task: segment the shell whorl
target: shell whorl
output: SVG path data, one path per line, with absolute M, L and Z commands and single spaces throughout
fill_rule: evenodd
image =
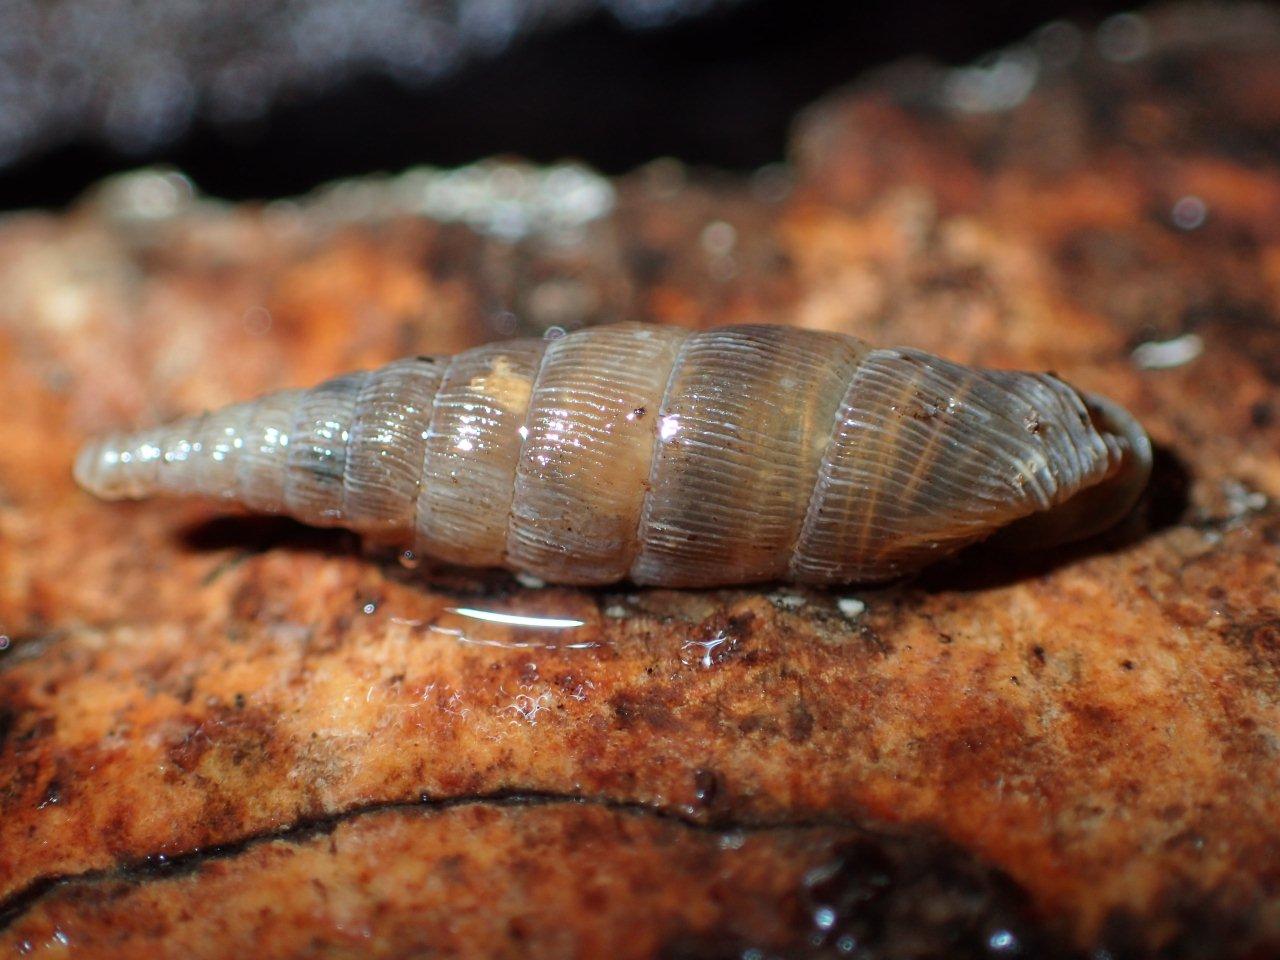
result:
M 817 584 L 882 580 L 908 573 L 1006 527 L 1005 537 L 1029 542 L 1062 540 L 1119 519 L 1142 490 L 1151 456 L 1145 433 L 1127 413 L 1107 401 L 1084 396 L 1053 376 L 969 368 L 909 349 L 873 349 L 852 337 L 769 326 L 728 327 L 698 332 L 644 324 L 620 324 L 581 330 L 555 341 L 520 340 L 480 347 L 449 358 L 416 357 L 131 435 L 109 435 L 85 446 L 74 468 L 79 484 L 105 499 L 194 494 L 395 541 L 450 562 L 524 570 L 552 582 L 701 586 L 778 579 Z

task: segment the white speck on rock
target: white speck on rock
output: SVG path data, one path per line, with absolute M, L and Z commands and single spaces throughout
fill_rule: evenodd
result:
M 841 598 L 837 601 L 837 606 L 840 612 L 846 619 L 855 620 L 861 617 L 866 610 L 866 603 L 860 599 L 849 597 Z
M 789 612 L 794 612 L 803 608 L 806 603 L 806 597 L 802 594 L 781 590 L 772 594 L 769 598 L 776 608 Z
M 1144 342 L 1133 349 L 1131 356 L 1135 365 L 1142 369 L 1157 370 L 1174 368 L 1190 362 L 1199 357 L 1203 351 L 1204 345 L 1203 340 L 1196 334 L 1190 333 L 1169 340 Z

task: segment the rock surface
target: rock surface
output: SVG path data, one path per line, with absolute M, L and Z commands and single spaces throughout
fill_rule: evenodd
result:
M 1280 471 L 1280 21 L 1263 7 L 1178 7 L 1110 20 L 1089 34 L 1060 23 L 966 71 L 904 65 L 827 100 L 798 123 L 793 164 L 740 181 L 657 163 L 612 184 L 584 170 L 500 164 L 340 185 L 305 201 L 232 207 L 197 198 L 181 176 L 149 171 L 108 183 L 67 215 L 15 215 L 0 224 L 0 909 L 0 952 L 143 955 L 382 956 L 422 955 L 637 956 L 1271 956 L 1280 946 Z M 218 405 L 419 351 L 449 352 L 501 336 L 621 318 L 704 325 L 761 319 L 843 331 L 988 365 L 1046 368 L 1128 405 L 1161 448 L 1151 493 L 1125 528 L 1073 551 L 1014 559 L 979 549 L 908 584 L 833 594 L 787 588 L 701 592 L 541 589 L 503 575 L 399 564 L 339 534 L 268 519 L 225 518 L 201 504 L 100 505 L 73 488 L 70 459 L 87 434 Z M 571 630 L 517 629 L 475 619 L 476 609 L 581 621 Z

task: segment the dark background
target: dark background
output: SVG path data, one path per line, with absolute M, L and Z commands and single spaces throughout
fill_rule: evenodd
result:
M 265 114 L 250 121 L 216 122 L 199 116 L 174 140 L 140 150 L 119 150 L 72 126 L 61 139 L 0 168 L 0 208 L 62 205 L 108 173 L 156 162 L 183 168 L 208 193 L 235 199 L 298 194 L 330 179 L 419 164 L 454 165 L 501 153 L 545 161 L 578 157 L 607 172 L 622 172 L 658 156 L 673 156 L 696 164 L 743 170 L 783 158 L 789 121 L 802 106 L 874 66 L 912 55 L 960 64 L 1023 37 L 1046 22 L 1065 17 L 1087 26 L 1128 7 L 1106 0 L 1031 3 L 929 0 L 896 2 L 746 0 L 661 27 L 637 29 L 598 9 L 566 24 L 524 35 L 498 54 L 472 56 L 441 79 L 411 87 L 371 72 L 356 72 L 327 90 L 276 97 Z

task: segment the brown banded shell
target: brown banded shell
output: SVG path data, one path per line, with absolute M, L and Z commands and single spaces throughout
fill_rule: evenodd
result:
M 106 436 L 85 446 L 76 462 L 77 481 L 106 500 L 164 494 L 212 497 L 326 526 L 345 526 L 462 565 L 509 567 L 553 582 L 591 584 L 619 581 L 681 587 L 783 579 L 816 584 L 885 580 L 910 572 L 998 531 L 1033 545 L 1086 536 L 1128 512 L 1145 483 L 1152 453 L 1145 432 L 1125 411 L 1048 375 L 973 369 L 910 349 L 874 349 L 852 337 L 772 326 L 739 326 L 692 332 L 671 327 L 629 323 L 585 329 L 553 341 L 519 340 L 479 347 L 450 358 L 414 358 L 135 434 Z

